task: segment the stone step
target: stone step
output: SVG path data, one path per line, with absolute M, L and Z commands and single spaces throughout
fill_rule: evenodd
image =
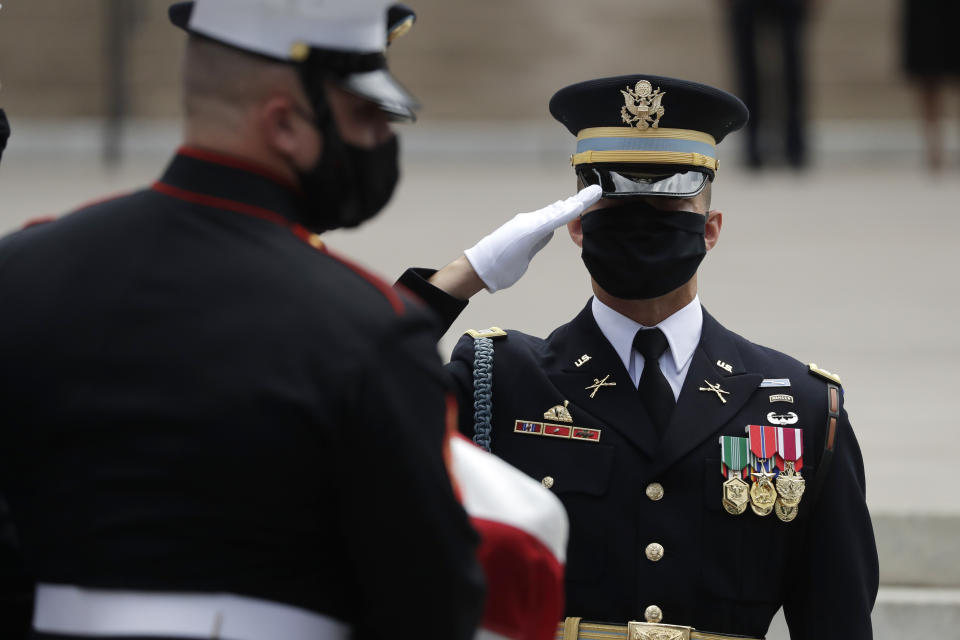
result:
M 960 638 L 960 589 L 937 589 L 884 587 L 880 590 L 872 616 L 874 640 L 909 640 L 925 638 L 934 638 L 941 640 Z M 766 636 L 766 640 L 790 640 L 788 629 L 781 609 L 775 618 Z

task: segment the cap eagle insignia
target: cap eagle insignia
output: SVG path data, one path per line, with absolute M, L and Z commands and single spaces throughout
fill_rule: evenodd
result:
M 625 90 L 621 90 L 626 104 L 621 107 L 621 117 L 626 124 L 641 129 L 658 128 L 660 118 L 665 114 L 665 108 L 661 103 L 663 98 L 666 94 L 658 88 L 654 90 L 651 83 L 646 80 L 639 80 L 631 91 L 628 85 Z

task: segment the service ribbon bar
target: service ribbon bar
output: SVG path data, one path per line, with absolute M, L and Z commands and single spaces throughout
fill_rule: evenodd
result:
M 547 423 L 543 422 L 515 419 L 514 433 L 516 433 L 593 442 L 599 442 L 602 434 L 601 430 L 597 429 Z
M 722 463 L 721 468 L 722 475 L 726 478 L 738 476 L 745 477 L 749 473 L 744 469 L 750 466 L 750 457 L 749 442 L 748 438 L 732 436 L 721 436 L 720 439 Z
M 803 465 L 802 458 L 803 443 L 802 436 L 802 429 L 796 428 L 776 427 L 776 442 L 777 454 L 776 465 L 782 472 L 784 469 L 784 463 L 789 461 L 794 463 L 793 467 L 795 471 L 799 472 Z
M 749 425 L 745 428 L 748 434 L 750 446 L 750 451 L 753 457 L 753 465 L 756 471 L 770 472 L 774 470 L 775 466 L 772 460 L 777 450 L 776 427 L 771 426 Z

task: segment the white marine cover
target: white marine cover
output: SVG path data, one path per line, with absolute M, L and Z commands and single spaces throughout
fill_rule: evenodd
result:
M 190 30 L 242 49 L 279 59 L 289 59 L 294 46 L 301 43 L 313 47 L 363 53 L 383 52 L 387 44 L 386 16 L 390 0 L 196 0 L 189 24 Z

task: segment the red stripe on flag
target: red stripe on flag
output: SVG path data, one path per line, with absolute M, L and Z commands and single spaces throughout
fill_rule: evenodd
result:
M 524 530 L 496 521 L 471 517 L 471 522 L 480 535 L 481 543 L 477 553 L 487 581 L 487 597 L 481 627 L 514 640 L 542 640 L 554 637 L 557 621 L 561 619 L 564 607 L 563 584 L 564 567 L 546 546 Z

